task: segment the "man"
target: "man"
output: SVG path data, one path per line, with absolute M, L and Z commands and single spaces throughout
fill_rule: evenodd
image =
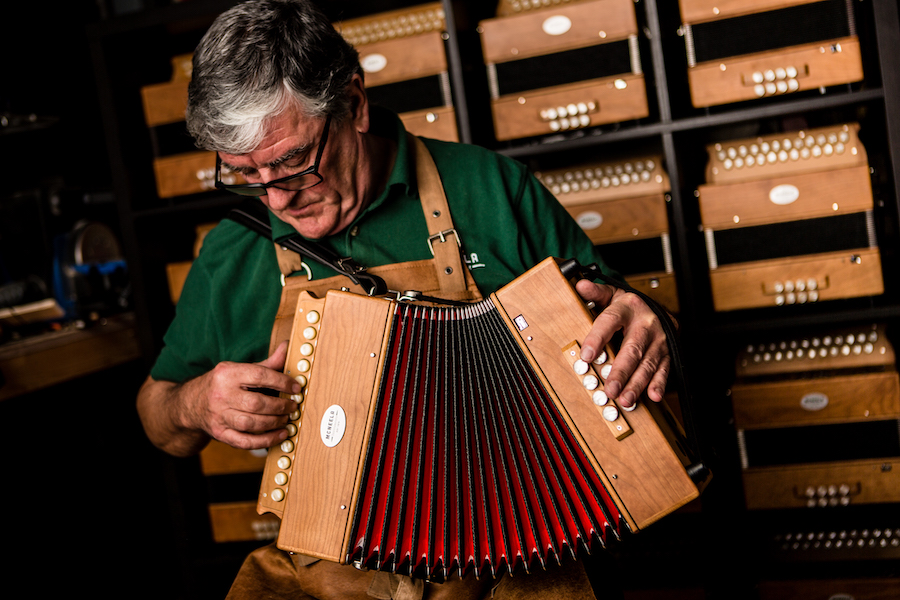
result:
M 489 294 L 547 256 L 578 259 L 584 264 L 600 260 L 589 241 L 553 198 L 521 164 L 477 147 L 407 137 L 397 116 L 369 104 L 356 51 L 347 45 L 311 0 L 266 0 L 241 4 L 220 16 L 196 49 L 187 114 L 188 127 L 199 147 L 217 152 L 222 169 L 239 173 L 248 184 L 218 186 L 255 197 L 268 209 L 274 243 L 228 219 L 208 235 L 187 280 L 162 352 L 138 396 L 138 410 L 152 443 L 178 457 L 197 453 L 213 438 L 242 449 L 268 448 L 287 438 L 285 426 L 302 389 L 283 372 L 287 338 L 270 332 L 285 303 L 281 285 L 306 287 L 336 274 L 309 260 L 287 269 L 277 246 L 302 236 L 374 270 L 382 268 L 394 290 L 418 289 L 419 273 L 434 274 L 433 294 L 448 289 L 460 299 Z M 470 577 L 435 584 L 289 555 L 269 545 L 248 558 L 232 589 L 231 597 L 392 598 L 566 597 L 592 597 L 581 563 L 565 560 L 562 567 L 523 577 L 474 580 Z M 576 288 L 582 297 L 604 308 L 582 345 L 582 359 L 591 361 L 619 329 L 624 337 L 605 390 L 627 408 L 645 391 L 655 401 L 662 399 L 670 366 L 665 337 L 658 319 L 636 295 L 584 280 Z M 470 268 L 438 267 L 430 252 L 441 240 L 431 234 L 430 217 L 451 218 Z M 422 191 L 434 179 L 438 181 L 439 209 L 428 208 L 433 193 Z M 278 391 L 289 398 L 269 396 L 259 389 Z M 446 277 L 463 283 L 446 286 Z

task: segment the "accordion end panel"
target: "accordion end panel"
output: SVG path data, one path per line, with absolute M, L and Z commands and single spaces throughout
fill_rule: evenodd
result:
M 613 399 L 600 406 L 566 358 L 563 350 L 575 340 L 569 339 L 575 330 L 577 340 L 582 340 L 591 328 L 593 317 L 572 287 L 552 264 L 545 261 L 530 271 L 523 284 L 504 287 L 496 294 L 504 316 L 518 332 L 518 342 L 552 390 L 560 409 L 580 438 L 580 442 L 602 475 L 622 514 L 632 531 L 639 531 L 698 497 L 700 492 L 686 471 L 688 458 L 681 449 L 670 444 L 666 434 L 674 434 L 665 421 L 659 423 L 641 401 L 633 411 L 623 410 Z M 609 425 L 619 421 L 633 433 L 617 439 Z
M 373 392 L 378 374 L 392 302 L 341 292 L 329 292 L 326 296 L 331 310 L 324 312 L 324 301 L 312 301 L 308 294 L 301 295 L 285 371 L 302 379 L 316 362 L 316 377 L 312 377 L 301 405 L 302 417 L 297 421 L 298 433 L 279 449 L 283 452 L 270 452 L 261 490 L 259 512 L 282 510 L 282 525 L 277 544 L 282 549 L 339 562 L 344 558 L 343 549 L 354 505 Z M 318 330 L 323 325 L 329 329 L 331 337 L 319 339 Z M 283 488 L 276 488 L 268 482 L 285 481 Z

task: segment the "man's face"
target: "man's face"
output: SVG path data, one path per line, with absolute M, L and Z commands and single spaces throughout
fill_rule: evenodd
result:
M 323 181 L 314 187 L 299 191 L 290 191 L 272 188 L 260 200 L 281 220 L 291 225 L 305 237 L 316 239 L 340 232 L 350 224 L 372 197 L 372 175 L 369 171 L 363 134 L 368 128 L 367 110 L 362 128 L 358 111 L 354 111 L 349 119 L 332 120 L 319 166 Z M 325 119 L 308 117 L 301 110 L 294 108 L 279 115 L 270 122 L 263 142 L 252 152 L 240 156 L 219 152 L 223 165 L 238 172 L 250 183 L 267 182 L 297 173 L 312 166 L 324 133 Z

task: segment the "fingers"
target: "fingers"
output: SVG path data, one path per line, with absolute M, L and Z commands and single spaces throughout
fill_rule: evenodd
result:
M 266 360 L 253 364 L 222 362 L 202 378 L 203 428 L 211 436 L 230 445 L 245 449 L 268 447 L 281 441 L 288 436 L 284 428 L 293 412 L 297 410 L 299 395 L 302 388 L 294 379 L 280 371 L 284 364 L 287 344 L 283 342 Z
M 664 395 L 670 367 L 670 359 L 665 334 L 657 316 L 637 295 L 607 286 L 601 286 L 588 281 L 580 281 L 575 288 L 583 299 L 594 302 L 602 310 L 582 342 L 582 360 L 589 362 L 601 353 L 617 331 L 622 331 L 623 339 L 605 383 L 605 390 L 609 397 L 614 398 L 625 408 L 633 406 L 645 391 L 652 401 L 661 401 Z

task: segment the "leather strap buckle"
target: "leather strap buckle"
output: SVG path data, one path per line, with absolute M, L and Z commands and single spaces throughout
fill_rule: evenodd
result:
M 433 244 L 437 239 L 442 243 L 447 242 L 446 237 L 452 234 L 456 239 L 458 247 L 461 247 L 461 243 L 460 238 L 455 228 L 439 232 L 429 236 L 428 241 L 429 249 L 434 257 L 434 248 Z

